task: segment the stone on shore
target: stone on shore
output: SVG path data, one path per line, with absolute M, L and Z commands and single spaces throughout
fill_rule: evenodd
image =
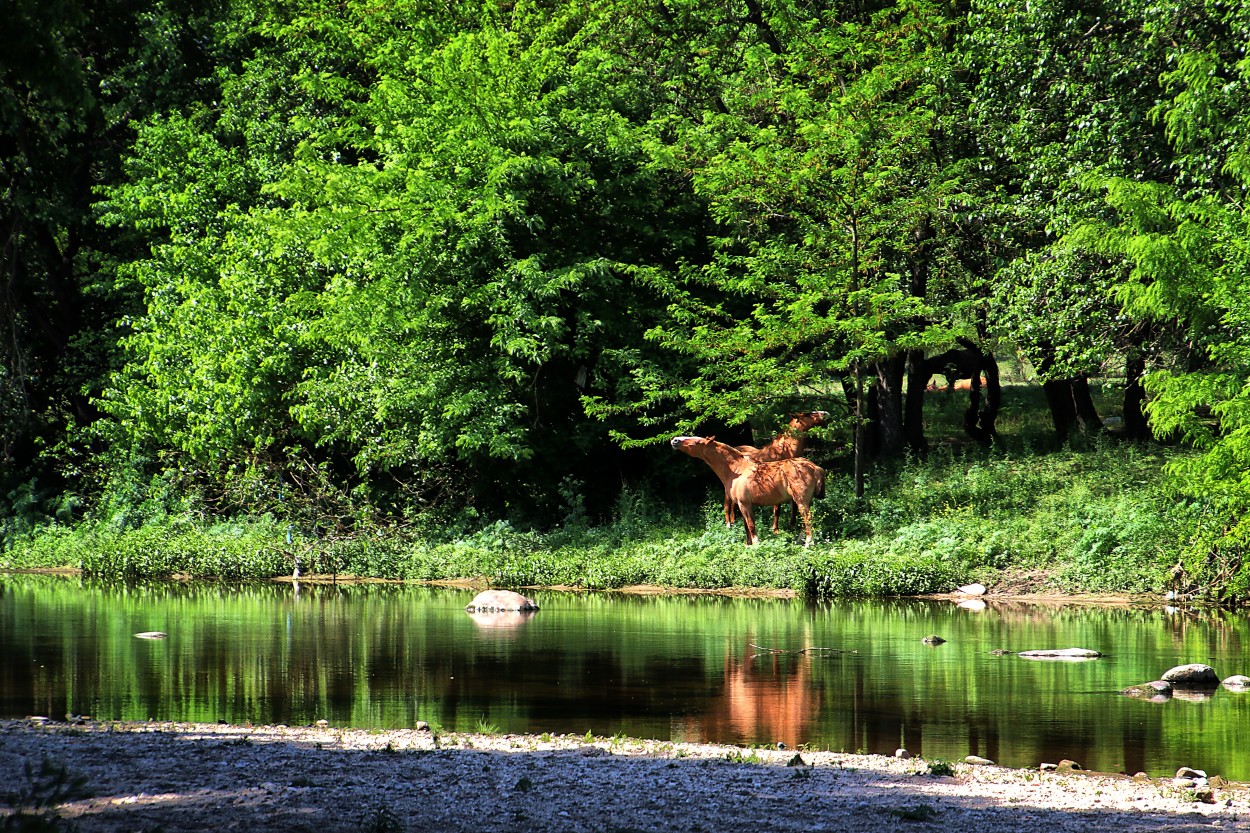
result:
M 971 765 L 990 766 L 994 765 L 994 761 L 984 757 L 973 755 L 969 755 L 964 760 L 964 762 Z
M 1197 663 L 1173 667 L 1163 674 L 1161 679 L 1171 683 L 1175 686 L 1213 687 L 1219 684 L 1220 680 L 1213 668 L 1208 665 Z
M 538 605 L 533 600 L 513 591 L 503 590 L 488 590 L 480 593 L 466 606 L 466 610 L 487 612 L 494 611 L 529 611 L 538 609 Z
M 987 589 L 984 585 L 977 583 L 965 585 L 958 588 L 955 593 L 960 595 L 975 596 L 982 596 L 987 593 Z
M 1065 649 L 1050 649 L 1023 651 L 1018 653 L 1019 657 L 1030 659 L 1061 660 L 1078 660 L 1095 659 L 1103 656 L 1100 652 L 1092 650 L 1079 648 L 1067 648 Z

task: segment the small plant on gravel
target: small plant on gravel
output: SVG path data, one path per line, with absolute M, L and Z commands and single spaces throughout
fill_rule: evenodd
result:
M 594 742 L 594 737 L 591 731 L 588 729 L 583 739 L 583 742 L 589 744 Z
M 402 833 L 406 828 L 397 813 L 388 807 L 380 807 L 373 812 L 363 823 L 359 829 L 364 833 Z
M 938 814 L 937 810 L 930 805 L 926 804 L 919 804 L 910 806 L 890 809 L 888 813 L 906 821 L 911 821 L 928 822 L 934 819 Z
M 954 766 L 951 762 L 940 759 L 934 759 L 928 762 L 927 774 L 931 776 L 940 777 L 948 777 L 956 775 Z
M 64 803 L 90 796 L 84 777 L 70 775 L 66 767 L 45 757 L 37 768 L 28 761 L 24 763 L 22 777 L 16 780 L 16 791 L 0 795 L 13 811 L 0 824 L 0 830 L 27 833 L 35 831 L 53 831 L 74 828 L 63 824 L 56 814 L 57 808 Z
M 761 763 L 761 758 L 756 750 L 742 750 L 740 749 L 726 755 L 726 760 L 735 764 L 757 764 Z
M 484 717 L 477 721 L 475 729 L 477 734 L 490 735 L 497 735 L 501 733 L 501 728 L 497 725 L 487 721 Z

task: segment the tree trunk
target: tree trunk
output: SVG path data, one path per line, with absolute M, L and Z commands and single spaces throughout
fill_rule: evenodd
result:
M 996 419 L 1001 407 L 1001 386 L 998 366 L 996 360 L 991 352 L 982 352 L 981 357 L 981 368 L 972 376 L 970 388 L 970 405 L 965 414 L 965 430 L 979 444 L 987 447 L 997 440 Z M 981 387 L 981 372 L 986 375 L 985 390 L 986 403 L 984 409 L 980 409 Z
M 855 420 L 854 443 L 854 494 L 857 499 L 862 499 L 864 494 L 864 477 L 866 460 L 865 404 L 861 370 L 857 360 L 854 369 L 855 404 L 854 413 Z
M 907 447 L 914 453 L 921 456 L 927 454 L 928 446 L 924 432 L 923 411 L 925 392 L 931 376 L 925 369 L 925 358 L 922 350 L 914 349 L 907 351 L 906 363 L 907 387 L 903 425 L 904 436 Z
M 1057 438 L 1060 444 L 1066 443 L 1077 421 L 1075 405 L 1069 380 L 1052 380 L 1043 383 L 1043 391 L 1050 410 Z
M 902 400 L 901 391 L 905 360 L 901 354 L 873 364 L 875 375 L 874 385 L 876 410 L 872 425 L 874 434 L 872 447 L 876 456 L 886 458 L 899 456 L 903 449 Z
M 1095 408 L 1089 388 L 1087 375 L 1081 374 L 1070 381 L 1072 396 L 1078 418 L 1085 433 L 1093 433 L 1103 430 L 1103 424 Z
M 1123 404 L 1124 426 L 1124 434 L 1126 438 L 1135 441 L 1142 441 L 1150 439 L 1151 431 L 1144 407 L 1146 395 L 1141 381 L 1145 371 L 1145 360 L 1139 357 L 1129 360 L 1126 367 L 1126 380 Z

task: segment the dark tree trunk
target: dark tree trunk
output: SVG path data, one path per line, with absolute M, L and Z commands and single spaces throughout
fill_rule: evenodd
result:
M 1058 441 L 1062 444 L 1066 442 L 1077 422 L 1076 409 L 1069 380 L 1052 380 L 1043 383 L 1043 391 L 1050 410 Z
M 1093 433 L 1101 431 L 1104 427 L 1093 402 L 1088 383 L 1088 378 L 1084 373 L 1069 381 L 1070 382 L 1076 413 L 1083 429 L 1087 433 Z
M 902 354 L 873 364 L 874 375 L 872 407 L 870 411 L 872 436 L 870 443 L 874 456 L 887 458 L 899 455 L 903 450 L 902 400 L 901 391 L 905 360 Z
M 1124 433 L 1126 438 L 1135 441 L 1150 440 L 1151 431 L 1144 407 L 1146 395 L 1141 381 L 1145 371 L 1145 360 L 1139 357 L 1129 360 L 1126 369 L 1126 381 L 1123 404 L 1124 422 Z
M 905 441 L 909 449 L 914 453 L 922 456 L 927 454 L 928 446 L 924 432 L 923 415 L 924 397 L 931 375 L 925 371 L 923 350 L 908 350 L 906 361 L 907 385 L 903 426 Z
M 1001 388 L 998 365 L 992 353 L 983 352 L 981 370 L 972 377 L 970 389 L 970 405 L 965 414 L 965 431 L 980 444 L 987 447 L 997 440 L 996 419 L 1001 407 Z M 981 372 L 985 373 L 985 397 L 986 401 L 984 409 L 980 409 L 981 386 Z

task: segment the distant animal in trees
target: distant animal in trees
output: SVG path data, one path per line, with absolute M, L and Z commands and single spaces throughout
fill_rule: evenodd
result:
M 927 387 L 930 377 L 939 373 L 945 376 L 950 390 L 969 390 L 969 406 L 965 412 L 964 423 L 965 431 L 980 444 L 987 446 L 997 437 L 995 423 L 1001 404 L 1001 390 L 998 365 L 992 353 L 981 349 L 969 340 L 960 338 L 958 342 L 960 346 L 926 359 L 919 367 L 919 377 L 911 379 L 909 383 L 918 385 L 920 391 Z M 986 376 L 987 407 L 981 409 L 982 373 Z M 968 379 L 966 388 L 956 380 Z
M 707 463 L 727 487 L 730 498 L 743 517 L 748 545 L 758 544 L 753 511 L 755 506 L 778 506 L 793 500 L 804 523 L 805 546 L 810 546 L 813 540 L 811 505 L 813 498 L 823 497 L 825 473 L 821 467 L 804 458 L 759 462 L 732 446 L 717 442 L 712 438 L 681 436 L 671 439 L 671 447 Z

